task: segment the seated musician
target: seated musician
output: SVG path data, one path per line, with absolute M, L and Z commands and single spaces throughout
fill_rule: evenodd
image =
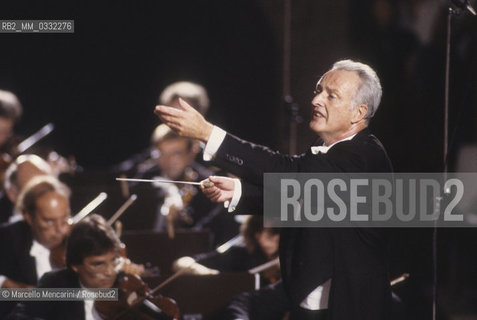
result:
M 66 261 L 67 267 L 46 273 L 39 281 L 38 288 L 114 288 L 117 284 L 117 280 L 125 274 L 129 274 L 130 270 L 122 268 L 123 260 L 120 256 L 120 243 L 119 239 L 114 231 L 100 215 L 92 214 L 72 226 L 70 235 L 67 240 L 66 253 Z M 83 301 L 58 301 L 28 302 L 20 303 L 10 315 L 9 319 L 31 319 L 58 320 L 69 319 L 73 320 L 96 319 L 105 319 L 95 307 L 95 300 L 85 300 Z M 166 319 L 159 310 L 153 308 L 148 310 L 153 318 Z
M 18 211 L 23 214 L 24 220 L 0 227 L 0 286 L 4 288 L 19 288 L 36 286 L 38 280 L 44 273 L 52 270 L 49 258 L 50 250 L 62 243 L 70 228 L 67 221 L 70 216 L 70 208 L 69 201 L 70 191 L 68 187 L 52 176 L 37 176 L 29 181 L 20 194 L 17 203 Z M 0 304 L 0 318 L 12 309 L 13 304 L 5 302 Z
M 111 288 L 116 280 L 117 272 L 116 268 L 119 263 L 119 240 L 111 227 L 107 226 L 103 218 L 97 215 L 90 215 L 73 226 L 67 242 L 66 255 L 67 268 L 46 273 L 39 281 L 38 287 L 49 288 Z M 100 319 L 93 308 L 94 300 L 86 300 L 82 301 L 61 301 L 27 302 L 19 304 L 10 316 L 11 319 L 27 319 L 31 318 L 48 319 Z
M 198 186 L 178 183 L 174 184 L 137 184 L 131 186 L 131 192 L 138 194 L 138 202 L 130 209 L 135 210 L 134 214 L 126 215 L 123 219 L 125 229 L 152 229 L 158 231 L 167 231 L 171 223 L 177 228 L 202 230 L 206 229 L 212 231 L 214 238 L 214 243 L 222 243 L 238 233 L 238 225 L 231 215 L 220 215 L 224 210 L 223 206 L 212 203 L 203 195 Z M 158 154 L 156 166 L 147 171 L 140 178 L 152 179 L 156 178 L 194 182 L 198 182 L 212 174 L 212 172 L 194 161 L 198 151 L 192 139 L 180 137 L 167 126 L 163 124 L 157 127 L 152 135 L 151 142 Z
M 5 174 L 5 180 L 4 184 L 5 196 L 0 199 L 0 204 L 2 220 L 5 220 L 8 216 L 8 222 L 12 223 L 23 219 L 23 215 L 14 209 L 14 206 L 19 195 L 23 187 L 34 177 L 40 175 L 51 175 L 52 171 L 50 165 L 44 160 L 38 156 L 33 154 L 25 154 L 17 157 L 8 167 Z
M 278 256 L 279 232 L 278 228 L 265 228 L 263 225 L 263 219 L 259 216 L 247 216 L 241 226 L 240 231 L 243 238 L 242 242 L 221 253 L 217 251 L 196 255 L 193 257 L 183 257 L 175 261 L 174 266 L 176 270 L 187 268 L 190 273 L 195 274 L 216 274 L 220 272 L 244 272 L 270 261 Z M 264 283 L 272 282 L 280 277 L 279 267 L 273 268 L 266 273 L 267 278 Z M 197 262 L 192 264 L 192 259 Z

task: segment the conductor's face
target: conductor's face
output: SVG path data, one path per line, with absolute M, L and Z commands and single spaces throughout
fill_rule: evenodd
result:
M 312 117 L 310 123 L 310 128 L 320 136 L 324 141 L 327 146 L 356 133 L 366 126 L 363 112 L 368 110 L 366 106 L 359 106 L 359 108 L 351 109 L 355 95 L 359 87 L 361 80 L 356 72 L 341 70 L 334 70 L 328 72 L 321 78 L 316 87 L 315 96 L 312 101 Z

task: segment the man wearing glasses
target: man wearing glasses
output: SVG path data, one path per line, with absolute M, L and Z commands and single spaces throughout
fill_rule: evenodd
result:
M 38 288 L 111 288 L 115 283 L 122 260 L 119 255 L 120 249 L 120 242 L 114 231 L 101 216 L 93 214 L 73 225 L 66 247 L 66 268 L 46 273 L 39 281 Z M 37 318 L 46 319 L 70 319 L 74 320 L 95 319 L 101 319 L 94 308 L 94 300 L 78 301 L 53 301 L 31 302 L 22 303 L 17 306 L 10 316 L 11 319 Z
M 45 273 L 52 270 L 49 258 L 51 249 L 60 245 L 71 229 L 67 221 L 70 216 L 70 206 L 69 201 L 70 191 L 68 187 L 53 177 L 44 175 L 35 177 L 26 184 L 17 200 L 18 211 L 23 214 L 25 220 L 0 227 L 0 286 L 4 288 L 23 288 L 36 286 L 38 279 Z M 0 306 L 0 316 L 4 315 L 13 309 L 14 303 L 2 302 Z

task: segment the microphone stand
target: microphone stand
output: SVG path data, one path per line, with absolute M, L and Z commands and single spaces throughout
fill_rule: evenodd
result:
M 451 34 L 452 16 L 461 14 L 461 10 L 467 10 L 474 15 L 476 14 L 474 10 L 469 4 L 468 0 L 452 0 L 452 2 L 460 8 L 456 8 L 448 7 L 447 24 L 446 45 L 445 68 L 444 114 L 444 122 L 443 153 L 443 180 L 445 184 L 447 178 L 448 168 L 448 152 L 449 108 L 449 95 L 450 61 L 451 39 Z M 436 320 L 437 312 L 437 256 L 438 252 L 437 247 L 437 220 L 434 226 L 432 243 L 433 247 L 432 251 L 433 257 L 433 281 L 432 296 L 433 300 L 432 311 L 432 319 Z M 436 200 L 437 207 L 440 207 L 440 203 L 445 197 L 438 197 Z M 450 193 L 450 190 L 443 190 L 444 196 Z
M 448 169 L 447 165 L 448 151 L 448 129 L 449 107 L 449 86 L 450 64 L 451 31 L 451 27 L 452 15 L 457 12 L 451 7 L 448 8 L 447 22 L 446 45 L 445 68 L 445 77 L 444 100 L 444 111 L 443 156 L 443 180 L 445 184 Z M 435 221 L 432 236 L 432 250 L 433 268 L 432 297 L 432 319 L 436 320 L 437 314 L 437 254 L 438 256 L 437 239 L 438 234 L 437 225 L 437 221 Z M 440 208 L 440 203 L 443 199 L 443 197 L 438 196 L 435 201 L 435 205 Z
M 289 125 L 289 146 L 288 151 L 290 155 L 296 154 L 297 126 L 302 120 L 298 113 L 299 108 L 298 104 L 294 102 L 292 95 L 291 97 L 290 81 L 291 73 L 290 71 L 291 61 L 291 0 L 284 0 L 284 14 L 283 45 L 284 49 L 283 58 L 283 94 L 285 107 L 285 111 Z

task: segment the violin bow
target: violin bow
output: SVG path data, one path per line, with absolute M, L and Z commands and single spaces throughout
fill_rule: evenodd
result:
M 402 275 L 390 281 L 390 285 L 392 286 L 396 286 L 395 285 L 404 281 L 411 276 L 410 275 L 409 273 L 403 273 Z
M 270 261 L 256 267 L 248 270 L 248 273 L 252 274 L 256 274 L 261 272 L 274 266 L 279 264 L 279 259 L 278 257 Z
M 132 205 L 137 198 L 137 196 L 136 194 L 132 194 L 127 200 L 113 215 L 107 222 L 108 227 L 109 226 L 112 226 L 115 221 Z
M 40 140 L 49 134 L 54 130 L 54 126 L 53 123 L 48 123 L 40 129 L 35 133 L 18 144 L 17 148 L 19 153 L 21 154 L 35 144 Z
M 98 196 L 89 203 L 82 209 L 73 217 L 69 219 L 68 218 L 68 223 L 71 225 L 76 223 L 80 221 L 84 218 L 100 205 L 107 197 L 107 193 L 103 192 L 101 192 Z

